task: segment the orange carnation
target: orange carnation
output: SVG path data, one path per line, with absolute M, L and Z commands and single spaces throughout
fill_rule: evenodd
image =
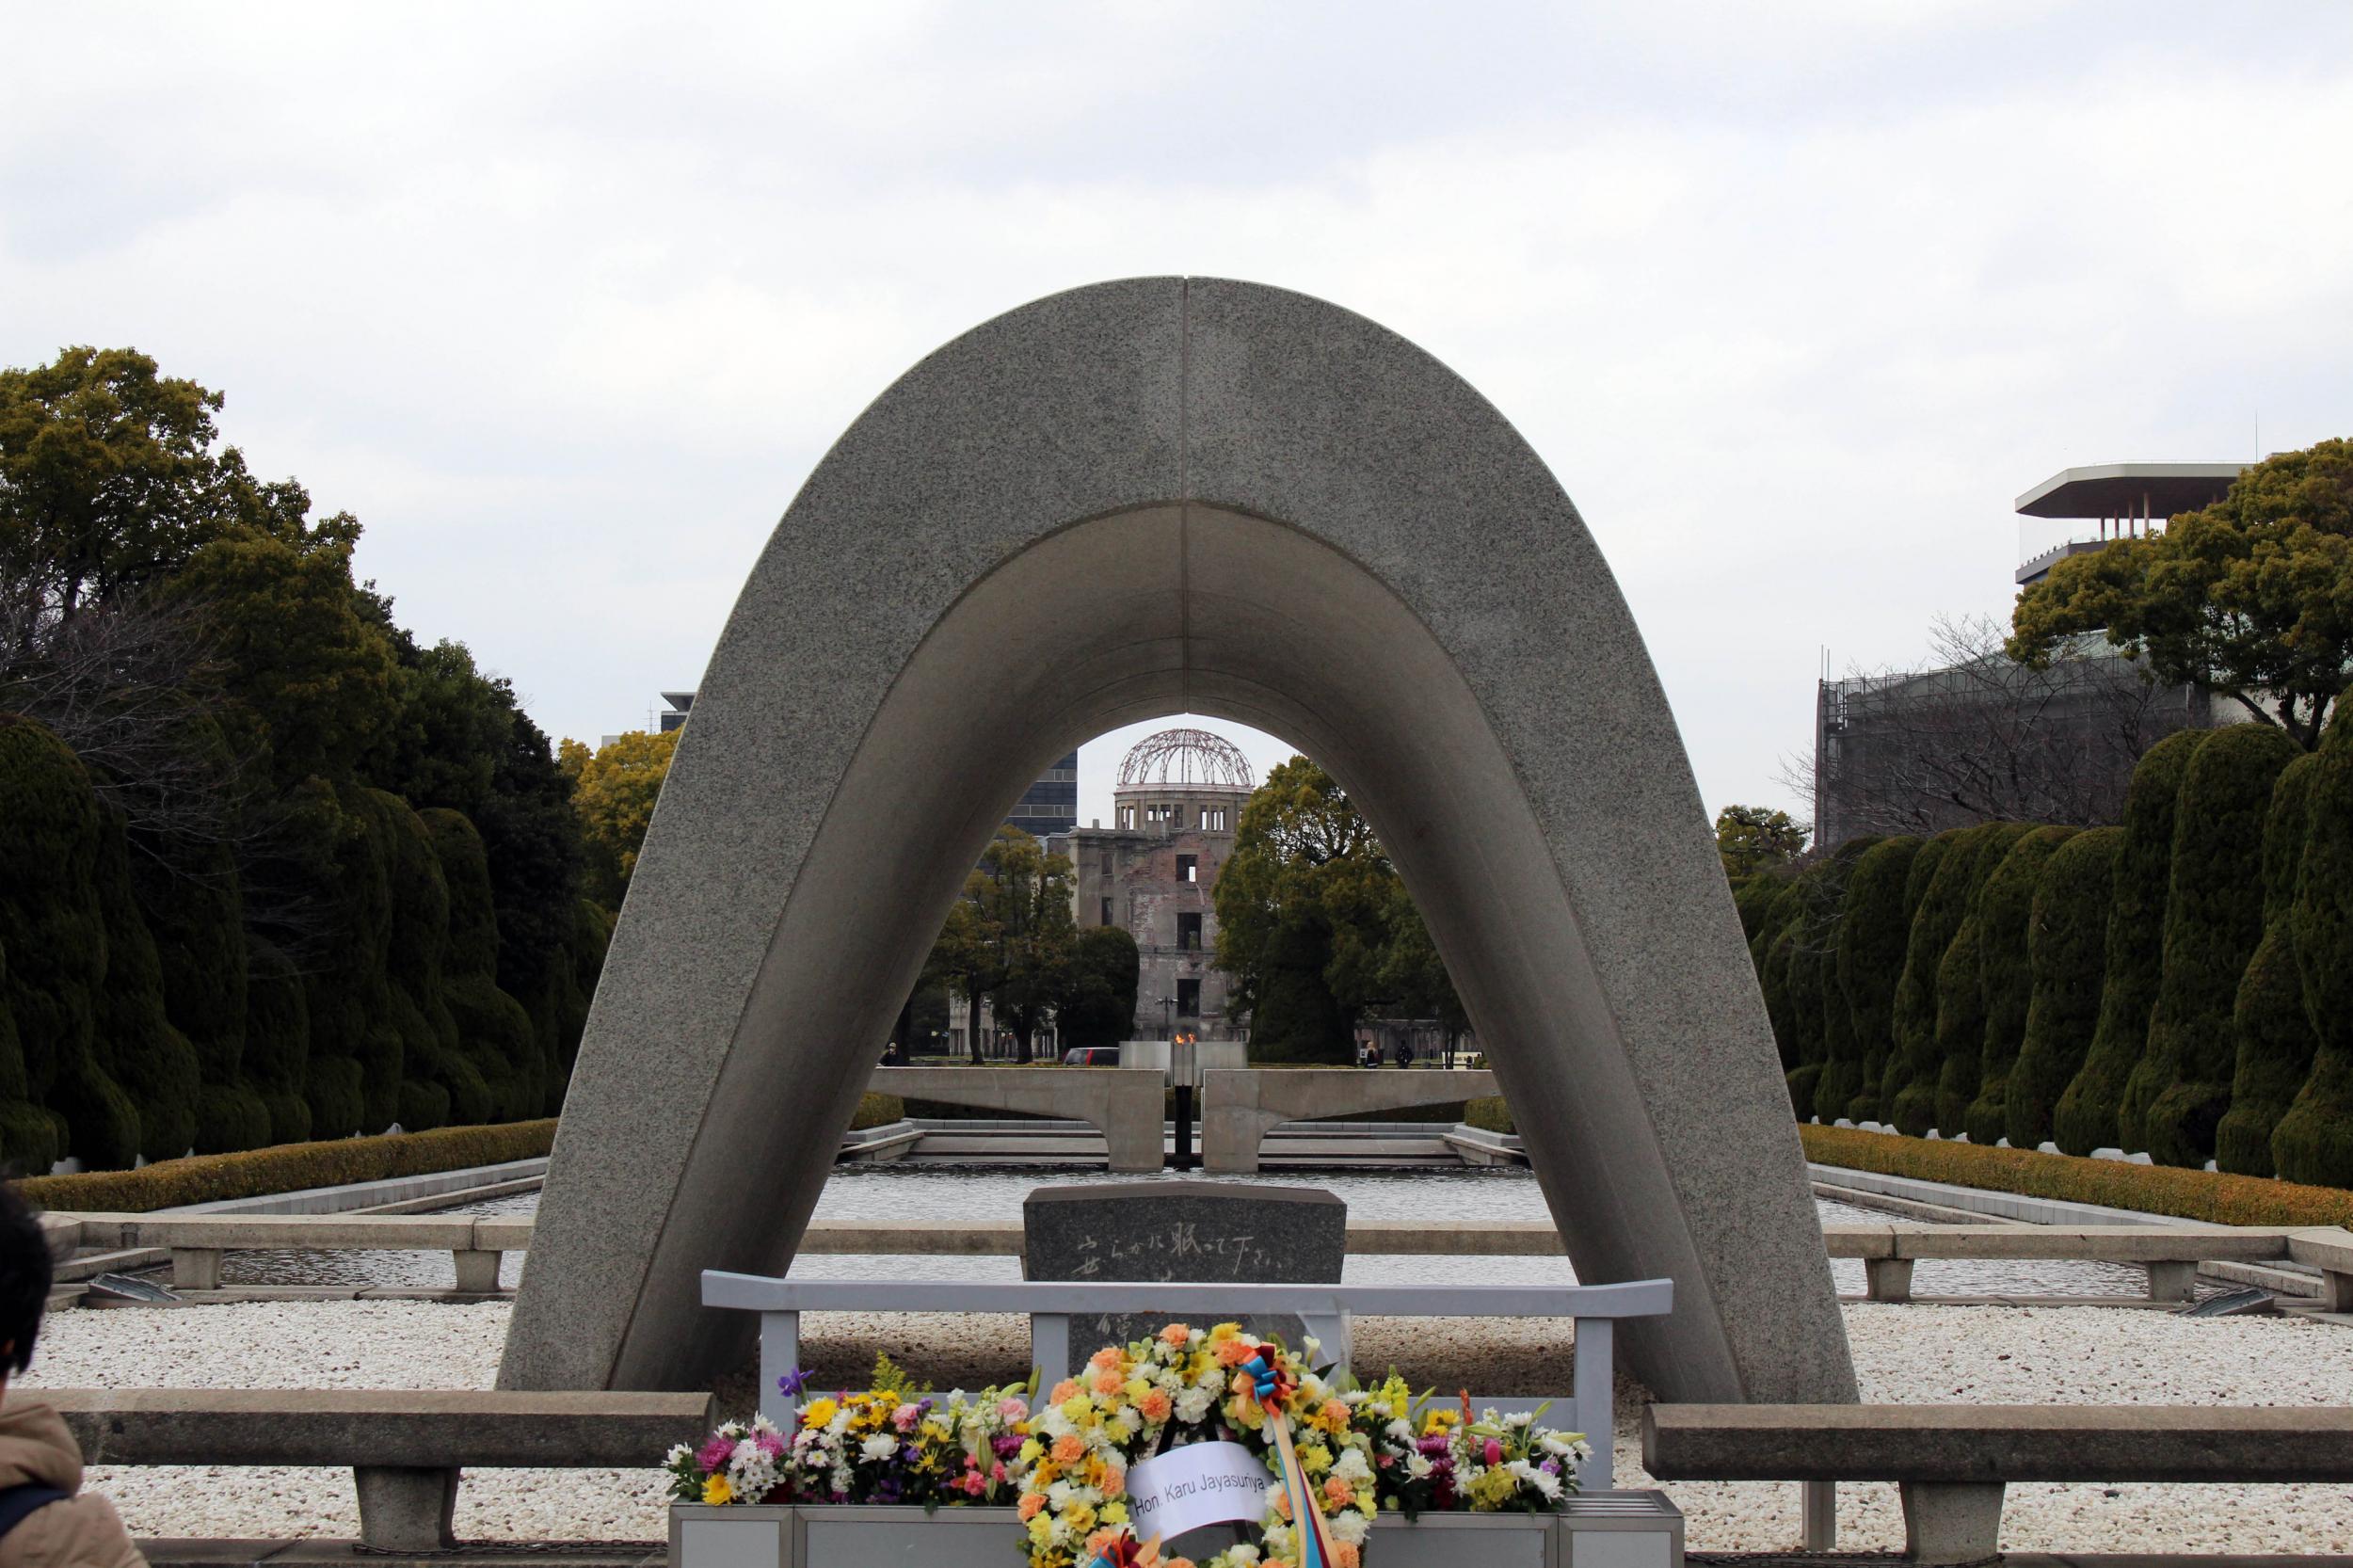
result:
M 1076 1380 L 1066 1378 L 1056 1384 L 1049 1395 L 1049 1403 L 1060 1404 L 1082 1391 Z
M 1017 1516 L 1024 1524 L 1041 1510 L 1046 1500 L 1042 1493 L 1026 1493 L 1020 1497 L 1017 1507 Z
M 1216 1355 L 1220 1365 L 1227 1367 L 1238 1366 L 1253 1358 L 1258 1347 L 1239 1337 L 1219 1342 L 1216 1348 Z
M 1066 1433 L 1055 1439 L 1051 1450 L 1051 1457 L 1057 1464 L 1067 1465 L 1077 1464 L 1085 1454 L 1084 1441 L 1075 1433 Z
M 1159 1422 L 1166 1420 L 1172 1412 L 1172 1400 L 1165 1391 L 1157 1387 L 1149 1388 L 1138 1403 L 1137 1409 L 1150 1421 Z

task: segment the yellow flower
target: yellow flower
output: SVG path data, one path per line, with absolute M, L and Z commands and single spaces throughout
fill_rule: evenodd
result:
M 1213 1343 L 1219 1343 L 1238 1337 L 1241 1332 L 1238 1322 L 1229 1321 L 1216 1324 L 1209 1332 L 1209 1338 Z
M 1018 1459 L 1025 1464 L 1033 1464 L 1043 1451 L 1042 1445 L 1035 1437 L 1030 1437 L 1024 1441 L 1018 1451 Z
M 1100 1519 L 1103 1524 L 1114 1526 L 1125 1524 L 1128 1518 L 1128 1510 L 1124 1502 L 1114 1501 L 1106 1504 L 1100 1512 Z
M 1082 1423 L 1093 1413 L 1091 1402 L 1084 1394 L 1077 1394 L 1062 1403 L 1062 1412 L 1065 1418 L 1075 1423 Z
M 1299 1450 L 1303 1464 L 1309 1474 L 1320 1475 L 1330 1469 L 1334 1462 L 1330 1449 L 1321 1443 L 1309 1445 Z
M 813 1430 L 823 1428 L 829 1424 L 839 1412 L 840 1407 L 835 1400 L 829 1398 L 821 1398 L 805 1408 L 802 1414 L 802 1423 L 805 1428 Z
M 703 1493 L 703 1503 L 715 1506 L 728 1504 L 734 1496 L 731 1487 L 725 1474 L 712 1474 L 706 1479 Z
M 1054 1521 L 1048 1512 L 1040 1512 L 1031 1517 L 1026 1526 L 1027 1530 L 1032 1541 L 1041 1545 L 1047 1544 L 1051 1536 Z
M 1096 1522 L 1096 1511 L 1085 1502 L 1073 1503 L 1064 1515 L 1074 1535 L 1083 1536 L 1091 1531 Z

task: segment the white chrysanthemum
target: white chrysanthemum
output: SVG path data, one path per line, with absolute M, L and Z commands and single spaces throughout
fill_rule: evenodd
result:
M 1046 1494 L 1048 1507 L 1058 1512 L 1067 1508 L 1072 1500 L 1074 1487 L 1066 1480 L 1058 1480 L 1049 1485 Z
M 756 1434 L 778 1434 L 778 1428 L 762 1413 L 754 1416 L 751 1423 L 751 1430 Z
M 898 1446 L 895 1438 L 886 1433 L 877 1433 L 867 1436 L 860 1446 L 860 1456 L 869 1461 L 879 1461 L 888 1459 L 895 1451 Z
M 1402 1418 L 1390 1420 L 1385 1430 L 1385 1434 L 1393 1440 L 1401 1444 L 1411 1444 L 1415 1437 L 1414 1430 L 1410 1422 Z
M 1569 1438 L 1561 1433 L 1547 1432 L 1538 1439 L 1538 1447 L 1546 1452 L 1557 1457 L 1565 1457 L 1572 1451 L 1572 1444 Z
M 1226 1555 L 1236 1568 L 1255 1568 L 1260 1560 L 1260 1552 L 1257 1546 L 1246 1543 L 1237 1544 L 1229 1549 Z
M 1175 1413 L 1178 1420 L 1187 1424 L 1194 1424 L 1205 1418 L 1214 1401 L 1215 1395 L 1209 1389 L 1196 1387 L 1185 1390 L 1175 1401 Z
M 826 1430 L 830 1432 L 838 1435 L 845 1433 L 853 1413 L 846 1407 L 842 1407 L 826 1424 Z
M 1417 1452 L 1411 1455 L 1407 1462 L 1407 1472 L 1410 1478 L 1417 1480 L 1426 1479 L 1433 1469 L 1433 1462 L 1427 1457 Z
M 1534 1418 L 1531 1412 L 1515 1412 L 1504 1416 L 1503 1424 L 1508 1429 L 1519 1429 L 1529 1427 Z
M 1360 1480 L 1367 1480 L 1372 1478 L 1371 1466 L 1361 1450 L 1352 1447 L 1343 1452 L 1333 1467 L 1332 1475 L 1353 1484 Z
M 1342 1511 L 1329 1519 L 1326 1524 L 1330 1533 L 1337 1542 L 1349 1544 L 1361 1545 L 1369 1536 L 1371 1526 L 1369 1517 L 1351 1508 Z
M 1143 1428 L 1144 1421 L 1143 1415 L 1134 1406 L 1124 1406 L 1109 1419 L 1108 1425 L 1117 1431 L 1119 1436 L 1123 1438 L 1131 1437 Z
M 665 1465 L 673 1465 L 691 1456 L 693 1450 L 685 1444 L 674 1445 L 665 1456 Z

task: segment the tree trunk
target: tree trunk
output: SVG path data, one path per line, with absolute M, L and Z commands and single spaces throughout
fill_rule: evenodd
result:
M 980 1029 L 982 993 L 968 990 L 968 1048 L 972 1065 L 984 1065 Z

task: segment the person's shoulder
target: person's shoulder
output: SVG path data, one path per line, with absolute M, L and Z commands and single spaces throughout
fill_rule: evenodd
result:
M 0 1541 L 0 1568 L 145 1568 L 145 1562 L 108 1498 L 100 1494 L 85 1492 L 33 1511 Z

